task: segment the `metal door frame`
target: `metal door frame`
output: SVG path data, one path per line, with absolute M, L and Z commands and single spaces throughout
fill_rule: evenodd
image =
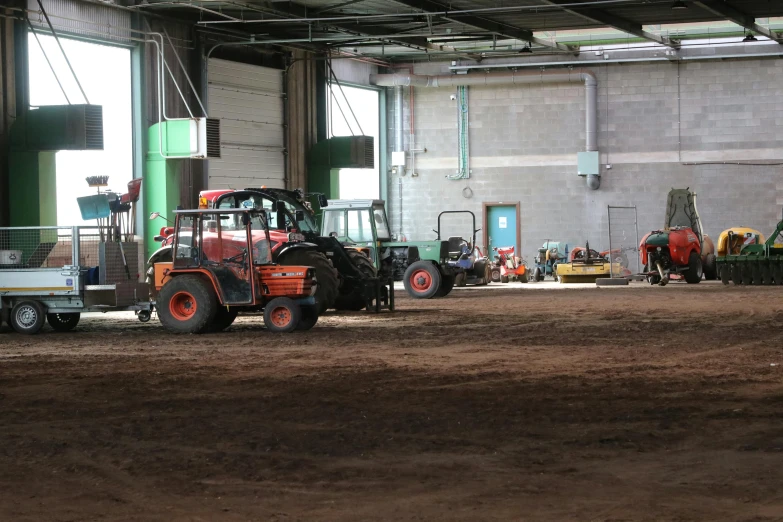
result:
M 516 206 L 516 250 L 517 248 L 516 255 L 521 257 L 520 252 L 522 248 L 521 241 L 521 211 L 520 202 L 507 201 L 505 202 L 502 201 L 498 202 L 482 202 L 482 221 L 483 219 L 482 233 L 483 245 L 486 250 L 485 254 L 491 259 L 492 259 L 491 253 L 489 252 L 488 231 L 488 227 L 489 223 L 488 218 L 489 208 L 502 206 L 506 207 L 511 206 Z

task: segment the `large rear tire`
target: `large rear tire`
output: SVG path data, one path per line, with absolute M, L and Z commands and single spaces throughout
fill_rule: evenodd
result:
M 695 252 L 691 252 L 689 258 L 688 269 L 683 276 L 688 284 L 696 284 L 700 282 L 703 275 L 701 257 Z
M 285 297 L 278 297 L 270 301 L 264 308 L 264 321 L 268 330 L 277 333 L 287 333 L 292 332 L 298 328 L 302 318 L 302 312 L 300 306 L 292 299 Z
M 703 272 L 705 280 L 716 280 L 718 277 L 717 267 L 716 263 L 716 259 L 714 254 L 706 254 L 703 265 Z
M 314 268 L 316 273 L 317 285 L 315 296 L 318 312 L 320 314 L 333 307 L 338 296 L 339 292 L 339 274 L 325 254 L 317 251 L 300 248 L 296 248 L 287 251 L 279 258 L 275 261 L 279 264 L 287 266 L 309 266 Z
M 435 297 L 439 290 L 442 284 L 442 279 L 440 271 L 433 263 L 426 261 L 418 261 L 411 264 L 405 272 L 403 280 L 404 286 L 407 292 L 412 298 L 423 299 L 429 299 Z
M 316 308 L 313 306 L 302 306 L 301 309 L 301 319 L 296 329 L 298 331 L 305 331 L 309 330 L 313 328 L 317 322 L 319 317 Z
M 359 311 L 365 308 L 366 304 L 362 295 L 355 292 L 350 294 L 342 294 L 338 295 L 334 303 L 335 310 L 344 310 Z M 366 276 L 372 278 L 377 277 L 377 271 L 372 262 L 365 254 L 355 250 L 346 250 L 348 256 L 357 268 Z M 359 291 L 363 291 L 361 288 Z
M 214 333 L 223 331 L 231 325 L 235 320 L 238 314 L 238 310 L 235 308 L 227 308 L 223 306 L 218 306 L 212 322 L 209 326 L 208 331 Z
M 173 278 L 162 287 L 158 296 L 157 305 L 158 316 L 164 328 L 174 333 L 181 333 L 198 334 L 208 332 L 217 312 L 217 298 L 213 288 L 199 276 L 193 275 L 181 275 Z
M 51 327 L 58 332 L 67 332 L 73 330 L 78 325 L 80 318 L 80 313 L 76 312 L 77 313 L 51 313 L 47 314 L 47 319 Z

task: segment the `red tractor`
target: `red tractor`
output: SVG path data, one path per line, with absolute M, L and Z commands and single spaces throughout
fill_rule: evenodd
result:
M 650 283 L 665 286 L 672 277 L 683 277 L 688 284 L 698 284 L 704 275 L 709 279 L 716 279 L 716 269 L 713 243 L 703 232 L 695 201 L 696 195 L 687 189 L 671 189 L 668 198 L 665 229 L 650 232 L 644 236 L 640 244 L 641 261 L 645 268 L 645 273 Z

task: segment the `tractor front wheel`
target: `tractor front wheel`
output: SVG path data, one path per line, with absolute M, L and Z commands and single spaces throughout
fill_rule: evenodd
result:
M 173 278 L 162 287 L 157 300 L 157 309 L 159 318 L 164 328 L 174 333 L 181 333 L 198 334 L 208 332 L 217 312 L 217 299 L 214 289 L 198 276 L 194 275 L 181 275 Z
M 287 333 L 292 332 L 299 327 L 302 317 L 302 311 L 299 305 L 291 299 L 286 297 L 278 297 L 270 301 L 264 308 L 264 321 L 268 330 L 277 333 Z
M 703 276 L 702 263 L 700 256 L 695 252 L 691 252 L 689 258 L 688 269 L 683 276 L 688 284 L 696 284 L 700 282 Z
M 442 277 L 439 269 L 432 263 L 425 261 L 417 261 L 410 265 L 405 272 L 403 280 L 405 289 L 411 297 L 421 299 L 429 299 L 435 297 L 442 285 Z

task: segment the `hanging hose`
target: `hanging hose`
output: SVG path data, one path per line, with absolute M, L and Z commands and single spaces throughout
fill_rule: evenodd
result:
M 452 175 L 448 175 L 447 178 L 453 180 L 467 179 L 470 177 L 469 158 L 469 124 L 468 101 L 468 86 L 458 86 L 457 91 L 457 109 L 458 131 L 458 167 L 456 173 Z

